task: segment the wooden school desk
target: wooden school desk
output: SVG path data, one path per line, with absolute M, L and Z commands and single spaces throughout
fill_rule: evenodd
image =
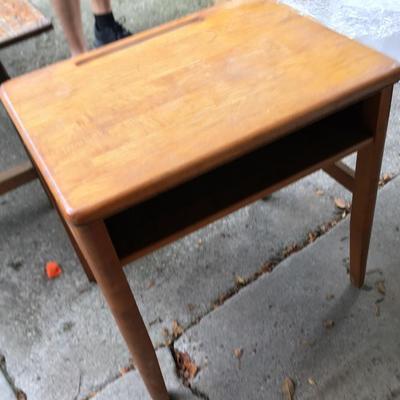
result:
M 350 241 L 350 273 L 352 283 L 359 288 L 363 283 L 393 85 L 400 77 L 400 67 L 392 60 L 297 14 L 288 7 L 269 1 L 254 1 L 241 5 L 223 5 L 203 11 L 103 48 L 6 82 L 1 89 L 2 100 L 12 118 L 46 188 L 52 197 L 89 276 L 93 274 L 105 297 L 151 396 L 158 400 L 168 397 L 153 347 L 122 268 L 125 264 L 321 168 L 325 169 L 353 192 Z M 358 152 L 356 170 L 349 172 L 338 160 L 354 151 Z

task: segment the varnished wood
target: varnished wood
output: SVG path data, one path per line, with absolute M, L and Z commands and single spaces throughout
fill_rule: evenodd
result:
M 7 170 L 0 173 L 0 195 L 12 190 L 37 178 L 37 174 L 31 163 L 27 161 Z
M 335 161 L 372 142 L 372 137 L 362 125 L 362 104 L 357 104 L 349 109 L 321 121 L 239 158 L 199 177 L 106 219 L 106 223 L 118 255 L 124 264 L 134 260 L 201 227 L 277 190 L 325 166 L 331 165 Z
M 0 48 L 7 46 L 11 44 L 45 31 L 50 29 L 52 26 L 49 20 L 27 0 L 1 0 L 0 5 Z
M 1 62 L 0 60 L 0 84 L 9 79 L 9 76 L 5 68 Z
M 339 161 L 325 167 L 324 170 L 325 172 L 351 192 L 352 192 L 354 187 L 355 171 L 351 168 L 341 161 Z
M 5 83 L 1 93 L 4 102 L 19 129 L 25 143 L 69 221 L 80 224 L 108 216 L 218 166 L 288 133 L 395 81 L 399 74 L 399 66 L 393 60 L 329 30 L 310 19 L 301 17 L 288 7 L 268 1 L 256 1 L 236 7 L 227 5 L 198 12 L 193 23 L 186 23 L 175 29 L 163 28 L 162 33 L 140 42 L 135 36 L 81 58 L 68 60 Z
M 374 97 L 366 104 L 365 113 L 365 126 L 374 134 L 374 141 L 358 151 L 357 158 L 350 225 L 350 278 L 354 286 L 361 287 L 364 283 L 370 239 L 375 207 L 381 165 L 392 96 L 392 87 L 388 87 Z
M 75 239 L 75 238 L 69 226 L 63 218 L 61 216 L 61 220 L 72 244 L 78 258 L 82 266 L 87 278 L 90 282 L 96 283 L 96 280 L 90 266 L 83 253 L 80 246 Z M 59 207 L 55 206 L 58 212 L 59 212 L 58 208 Z
M 89 225 L 77 227 L 73 225 L 69 226 L 70 230 L 88 262 L 93 273 L 133 357 L 134 365 L 138 370 L 153 400 L 168 400 L 169 398 L 153 346 L 131 290 L 103 222 L 96 222 Z

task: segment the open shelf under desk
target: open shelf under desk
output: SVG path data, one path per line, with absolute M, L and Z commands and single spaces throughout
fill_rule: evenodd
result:
M 160 194 L 155 197 L 108 218 L 105 222 L 111 238 L 121 262 L 125 264 L 146 254 L 246 205 L 287 185 L 355 151 L 372 141 L 372 137 L 362 126 L 362 108 L 358 104 L 319 121 L 237 159 L 221 166 L 190 181 Z

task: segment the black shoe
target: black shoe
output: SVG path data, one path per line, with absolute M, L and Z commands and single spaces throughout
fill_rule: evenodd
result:
M 131 35 L 131 32 L 129 31 L 122 25 L 119 22 L 115 21 L 113 25 L 100 28 L 95 24 L 94 33 L 95 38 L 94 43 L 95 48 L 108 44 Z

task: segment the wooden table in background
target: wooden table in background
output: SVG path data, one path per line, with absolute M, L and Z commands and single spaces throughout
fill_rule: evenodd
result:
M 53 28 L 51 22 L 27 0 L 1 0 L 0 5 L 0 49 L 22 41 L 40 34 Z M 28 161 L 12 167 L 5 171 L 0 171 L 0 195 L 12 190 L 38 177 L 31 163 Z M 8 73 L 0 60 L 0 83 L 9 79 Z
M 51 195 L 89 276 L 97 281 L 133 356 L 134 362 L 154 400 L 168 397 L 153 347 L 122 268 L 125 264 L 202 226 L 322 168 L 353 192 L 350 244 L 350 274 L 352 283 L 359 288 L 363 283 L 393 85 L 400 77 L 400 67 L 392 60 L 297 14 L 288 7 L 267 1 L 254 1 L 241 5 L 223 5 L 203 11 L 103 48 L 9 81 L 2 86 L 1 98 L 13 120 L 46 188 Z M 358 151 L 356 171 L 349 171 L 339 160 L 354 151 Z
M 51 22 L 26 0 L 1 0 L 0 5 L 0 48 L 7 46 L 11 44 L 36 35 L 52 28 Z

